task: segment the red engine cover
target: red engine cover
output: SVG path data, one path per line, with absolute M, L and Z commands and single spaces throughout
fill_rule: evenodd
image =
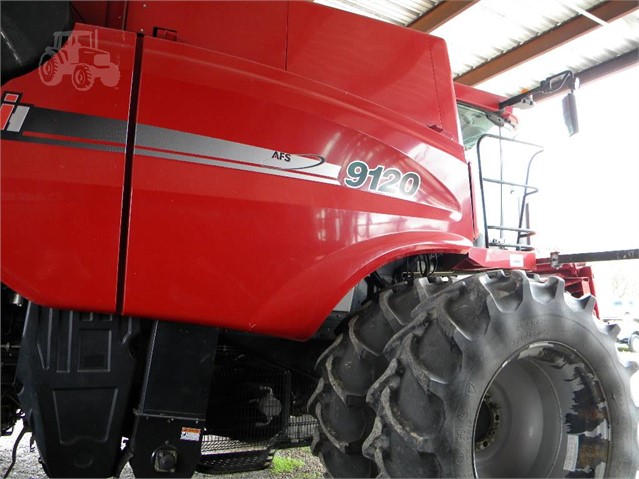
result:
M 100 45 L 119 66 L 121 77 L 117 86 L 78 91 L 67 81 L 51 88 L 41 83 L 40 70 L 6 84 L 1 91 L 22 93 L 21 103 L 34 105 L 21 130 L 2 134 L 2 281 L 31 299 L 50 306 L 114 312 L 119 294 L 120 313 L 193 322 L 302 339 L 312 334 L 343 295 L 367 274 L 388 261 L 417 252 L 463 252 L 471 246 L 472 224 L 468 170 L 457 137 L 453 87 L 443 41 L 312 4 L 288 4 L 286 69 L 190 45 L 178 42 L 145 37 L 141 42 L 139 96 L 135 105 L 129 105 L 135 40 L 130 33 L 99 29 Z M 36 110 L 55 110 L 53 132 L 29 122 Z M 120 249 L 122 192 L 131 207 Z M 126 140 L 129 106 L 137 107 L 134 129 Z M 407 57 L 398 60 L 383 47 L 404 48 Z M 130 192 L 123 187 L 126 162 L 132 170 Z M 350 34 L 351 45 L 344 51 L 337 40 Z M 366 36 L 358 48 L 353 41 L 352 30 Z M 375 66 L 368 60 L 377 51 Z M 118 260 L 127 267 L 118 273 Z M 69 128 L 75 121 L 85 128 Z M 122 288 L 116 292 L 120 274 Z
M 2 179 L 2 281 L 28 298 L 45 305 L 93 311 L 113 312 L 115 308 L 126 139 L 134 55 L 135 34 L 120 31 L 77 25 L 73 36 L 58 53 L 58 79 L 43 77 L 41 68 L 2 86 L 2 109 L 13 117 L 2 125 Z M 119 71 L 117 85 L 105 87 L 98 73 L 93 76 L 94 84 L 87 90 L 78 89 L 73 80 L 74 72 L 85 64 L 76 57 L 80 46 L 89 48 L 96 31 L 100 49 L 106 52 Z M 12 91 L 20 97 L 13 102 L 5 101 Z M 14 114 L 19 111 L 26 115 L 19 125 Z

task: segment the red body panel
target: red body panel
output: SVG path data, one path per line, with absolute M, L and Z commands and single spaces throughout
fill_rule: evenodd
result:
M 311 4 L 266 4 L 274 16 L 266 41 L 268 56 L 258 58 L 254 39 L 239 37 L 236 56 L 220 42 L 222 53 L 198 47 L 206 41 L 203 31 L 178 33 L 178 42 L 145 37 L 143 42 L 135 137 L 128 138 L 132 171 L 129 227 L 122 251 L 118 251 L 125 159 L 123 143 L 112 143 L 117 152 L 89 150 L 86 142 L 70 147 L 19 142 L 3 133 L 2 186 L 2 281 L 37 303 L 73 309 L 115 311 L 118 260 L 126 258 L 120 313 L 201 323 L 301 339 L 311 336 L 342 296 L 367 274 L 391 260 L 419 252 L 468 252 L 473 237 L 468 169 L 458 140 L 453 88 L 445 47 L 441 40 Z M 129 109 L 134 38 L 131 33 L 99 30 L 100 48 L 108 51 L 123 75 L 117 87 L 78 92 L 64 82 L 54 88 L 42 85 L 37 71 L 6 84 L 2 90 L 23 93 L 21 102 L 117 120 L 126 125 Z M 334 47 L 354 30 L 367 37 L 344 51 Z M 152 19 L 165 18 L 178 5 L 161 3 L 146 8 L 167 9 Z M 135 12 L 142 4 L 128 4 L 128 28 L 137 22 Z M 279 59 L 281 32 L 289 49 L 283 68 Z M 407 58 L 399 60 L 389 53 L 394 47 L 405 50 Z M 281 28 L 283 6 L 288 24 Z M 375 65 L 366 63 L 376 50 Z M 154 25 L 172 29 L 173 24 Z
M 339 182 L 343 182 L 345 165 L 360 158 L 370 163 L 420 173 L 423 186 L 412 199 L 401 199 L 335 185 L 135 154 L 134 159 L 132 209 L 126 278 L 125 313 L 212 322 L 222 326 L 301 338 L 311 334 L 345 293 L 366 274 L 387 261 L 412 252 L 446 248 L 457 251 L 470 246 L 471 227 L 467 169 L 459 146 L 430 129 L 359 98 L 314 81 L 247 61 L 167 41 L 145 39 L 139 104 L 138 123 L 269 149 L 263 160 L 270 159 L 274 151 L 318 155 L 340 168 Z M 175 99 L 167 113 L 166 94 Z M 202 157 L 217 158 L 214 150 Z M 458 151 L 457 157 L 441 150 Z
M 78 113 L 124 121 L 128 119 L 134 52 L 134 34 L 99 28 L 100 47 L 110 52 L 120 71 L 120 79 L 117 87 L 107 88 L 100 84 L 88 91 L 78 91 L 67 76 L 54 86 L 44 85 L 37 70 L 7 83 L 2 87 L 2 98 L 6 92 L 22 92 L 21 104 L 31 105 L 24 124 L 22 134 L 34 141 L 13 141 L 6 132 L 2 131 L 2 281 L 28 298 L 45 305 L 95 311 L 111 311 L 115 310 L 118 254 L 123 187 L 125 129 L 121 135 L 113 135 L 111 144 L 120 151 L 103 151 L 68 146 L 69 129 L 77 136 L 84 135 L 81 117 L 75 125 L 61 125 L 57 111 Z M 59 141 L 60 144 L 32 142 L 45 139 Z M 78 25 L 76 31 L 95 28 Z M 35 108 L 48 109 L 54 112 L 38 112 Z
M 455 83 L 454 86 L 455 94 L 458 101 L 478 108 L 483 110 L 496 112 L 499 111 L 499 102 L 506 100 L 508 98 L 495 95 L 463 84 Z
M 152 35 L 154 28 L 159 28 L 176 31 L 178 42 L 201 47 L 273 66 L 279 68 L 285 68 L 287 31 L 288 2 L 276 1 L 226 1 L 204 2 L 200 1 L 170 2 L 157 1 L 141 2 L 128 2 L 126 20 L 126 30 Z
M 290 19 L 287 64 L 287 70 L 338 88 L 374 102 L 421 124 L 442 132 L 448 138 L 458 142 L 458 127 L 452 79 L 447 51 L 443 40 L 416 31 L 378 22 L 373 22 L 364 17 L 345 14 L 340 11 L 303 2 L 291 2 L 289 15 Z
M 459 271 L 476 271 L 496 269 L 517 269 L 532 270 L 536 268 L 536 256 L 535 252 L 516 251 L 501 249 L 490 249 L 473 247 L 469 252 L 467 256 L 455 269 Z

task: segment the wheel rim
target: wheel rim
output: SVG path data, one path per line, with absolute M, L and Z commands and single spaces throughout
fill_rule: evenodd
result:
M 630 340 L 630 349 L 634 352 L 639 352 L 639 336 L 632 336 Z
M 79 87 L 83 87 L 86 85 L 87 79 L 86 72 L 82 69 L 77 69 L 75 73 L 75 77 L 76 83 Z
M 53 81 L 57 70 L 56 60 L 50 56 L 45 59 L 41 59 L 40 67 L 41 66 L 39 71 L 41 78 L 45 84 Z
M 53 73 L 53 67 L 50 62 L 46 62 L 42 67 L 43 72 L 43 76 L 48 80 L 52 77 Z
M 509 358 L 495 375 L 484 394 L 475 421 L 474 468 L 477 477 L 533 477 L 566 476 L 560 472 L 579 469 L 588 472 L 603 468 L 607 462 L 610 431 L 607 403 L 598 377 L 586 361 L 577 352 L 562 344 L 551 342 L 531 344 Z M 588 465 L 579 453 L 581 448 L 588 448 Z

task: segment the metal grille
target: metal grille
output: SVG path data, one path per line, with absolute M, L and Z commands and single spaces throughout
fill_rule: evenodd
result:
M 317 379 L 294 371 L 287 371 L 291 394 L 291 403 L 288 416 L 288 421 L 277 443 L 277 448 L 299 447 L 311 444 L 313 430 L 318 421 L 315 418 L 306 412 L 307 400 L 311 395 L 317 384 Z
M 269 448 L 252 451 L 237 451 L 230 453 L 203 454 L 197 469 L 199 472 L 207 474 L 217 474 L 241 472 L 265 469 L 270 466 L 274 454 L 275 448 Z
M 306 401 L 316 384 L 316 379 L 277 366 L 225 346 L 217 354 L 207 423 L 202 442 L 202 460 L 197 470 L 211 474 L 263 469 L 270 465 L 274 451 L 279 448 L 297 447 L 310 444 L 313 426 L 317 423 L 306 411 Z

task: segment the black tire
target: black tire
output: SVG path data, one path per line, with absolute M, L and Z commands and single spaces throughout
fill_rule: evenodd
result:
M 633 352 L 639 352 L 639 333 L 634 332 L 630 337 L 629 336 L 628 343 L 629 349 Z
M 631 399 L 630 378 L 632 371 L 619 363 L 614 342 L 619 327 L 608 327 L 593 317 L 594 297 L 577 299 L 565 294 L 563 279 L 552 277 L 545 282 L 518 272 L 495 272 L 467 278 L 417 306 L 417 319 L 390 340 L 384 353 L 390 361 L 386 371 L 371 388 L 367 399 L 377 412 L 375 425 L 363 448 L 366 457 L 374 458 L 382 476 L 401 477 L 599 477 L 635 477 L 638 463 L 637 434 L 638 412 Z
M 318 426 L 314 432 L 312 448 L 313 453 L 319 456 L 327 470 L 334 477 L 375 477 L 378 472 L 375 463 L 362 455 L 361 446 L 371 430 L 375 417 L 374 412 L 366 403 L 365 398 L 370 387 L 385 369 L 388 363 L 383 354 L 384 347 L 389 339 L 412 319 L 411 313 L 413 308 L 432 294 L 443 287 L 445 283 L 429 283 L 424 277 L 409 285 L 404 283 L 381 292 L 376 301 L 369 301 L 349 319 L 346 331 L 342 332 L 317 361 L 316 368 L 321 375 L 318 385 L 310 399 L 308 409 L 318 420 Z

